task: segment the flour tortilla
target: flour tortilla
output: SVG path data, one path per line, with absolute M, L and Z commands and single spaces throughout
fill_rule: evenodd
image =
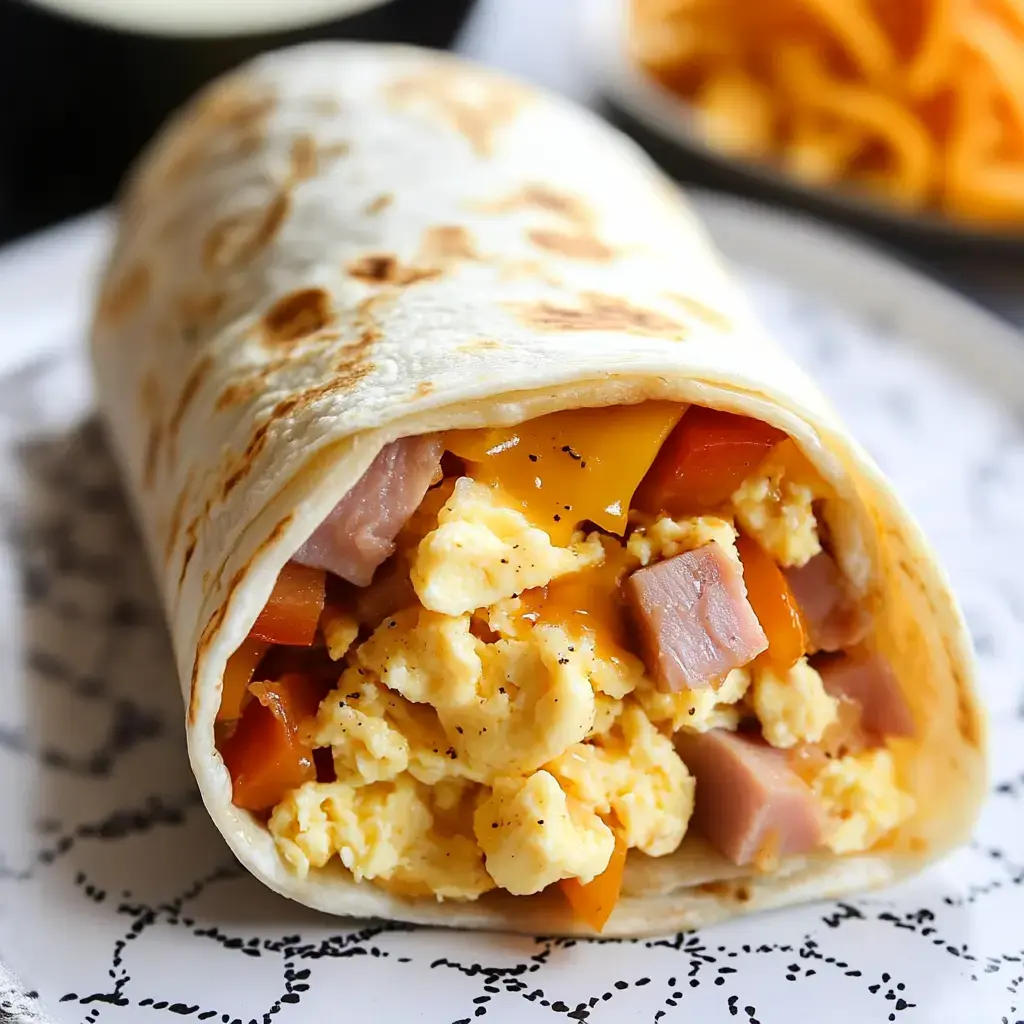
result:
M 101 403 L 162 591 L 182 685 L 190 759 L 209 813 L 241 862 L 273 890 L 331 913 L 467 927 L 569 933 L 585 930 L 557 897 L 492 894 L 468 903 L 400 899 L 331 865 L 301 881 L 285 867 L 264 827 L 231 804 L 231 783 L 213 742 L 225 661 L 246 635 L 286 562 L 389 440 L 446 428 L 507 424 L 561 409 L 669 398 L 752 415 L 788 431 L 837 493 L 827 512 L 839 560 L 878 618 L 878 644 L 897 670 L 917 722 L 917 740 L 892 742 L 901 779 L 917 798 L 918 812 L 879 848 L 865 855 L 795 857 L 770 875 L 734 867 L 695 838 L 664 859 L 630 853 L 622 898 L 604 934 L 642 935 L 698 926 L 735 914 L 879 886 L 909 873 L 967 839 L 985 787 L 984 730 L 965 625 L 936 557 L 874 463 L 846 431 L 812 382 L 758 329 L 680 194 L 633 145 L 595 117 L 570 104 L 447 56 L 405 48 L 330 43 L 273 53 L 214 85 L 168 126 L 128 180 L 120 208 L 120 230 L 97 307 L 92 350 Z

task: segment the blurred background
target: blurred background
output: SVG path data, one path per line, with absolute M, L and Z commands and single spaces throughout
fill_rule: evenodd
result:
M 455 49 L 593 105 L 636 138 L 677 179 L 812 213 L 866 235 L 1018 323 L 1024 323 L 1020 282 L 1024 264 L 1024 0 L 0 0 L 0 241 L 11 240 L 109 202 L 128 164 L 169 113 L 207 80 L 263 50 L 319 38 L 392 40 Z

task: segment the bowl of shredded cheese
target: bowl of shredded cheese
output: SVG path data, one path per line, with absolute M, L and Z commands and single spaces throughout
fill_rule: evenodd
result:
M 752 189 L 869 227 L 941 241 L 1024 245 L 1024 2 L 1018 0 L 695 0 L 594 0 L 585 6 L 588 50 L 599 66 L 608 100 L 654 137 L 659 156 L 668 148 L 718 170 L 710 182 Z

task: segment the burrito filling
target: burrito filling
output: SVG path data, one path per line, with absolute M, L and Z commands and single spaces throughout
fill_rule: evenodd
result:
M 868 601 L 849 584 L 830 544 L 827 509 L 836 498 L 791 438 L 766 423 L 706 408 L 651 401 L 638 406 L 566 411 L 509 427 L 405 438 L 388 445 L 282 571 L 264 611 L 226 669 L 215 733 L 237 804 L 264 819 L 285 862 L 301 877 L 334 861 L 354 877 L 403 896 L 468 900 L 497 888 L 523 897 L 557 885 L 577 915 L 600 931 L 620 894 L 627 850 L 658 858 L 676 852 L 689 830 L 711 842 L 729 862 L 769 872 L 784 858 L 824 849 L 845 855 L 871 849 L 914 811 L 886 743 L 913 734 L 914 724 L 897 679 L 873 645 Z

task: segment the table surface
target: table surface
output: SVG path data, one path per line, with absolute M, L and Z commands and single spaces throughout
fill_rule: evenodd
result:
M 579 6 L 586 0 L 480 0 L 459 41 L 457 49 L 470 56 L 567 95 L 580 102 L 596 107 L 601 102 L 600 84 L 588 70 L 586 57 L 579 49 Z M 916 251 L 900 255 L 962 294 L 1006 318 L 1024 328 L 1024 259 L 1000 255 L 983 258 L 974 253 L 963 256 Z

